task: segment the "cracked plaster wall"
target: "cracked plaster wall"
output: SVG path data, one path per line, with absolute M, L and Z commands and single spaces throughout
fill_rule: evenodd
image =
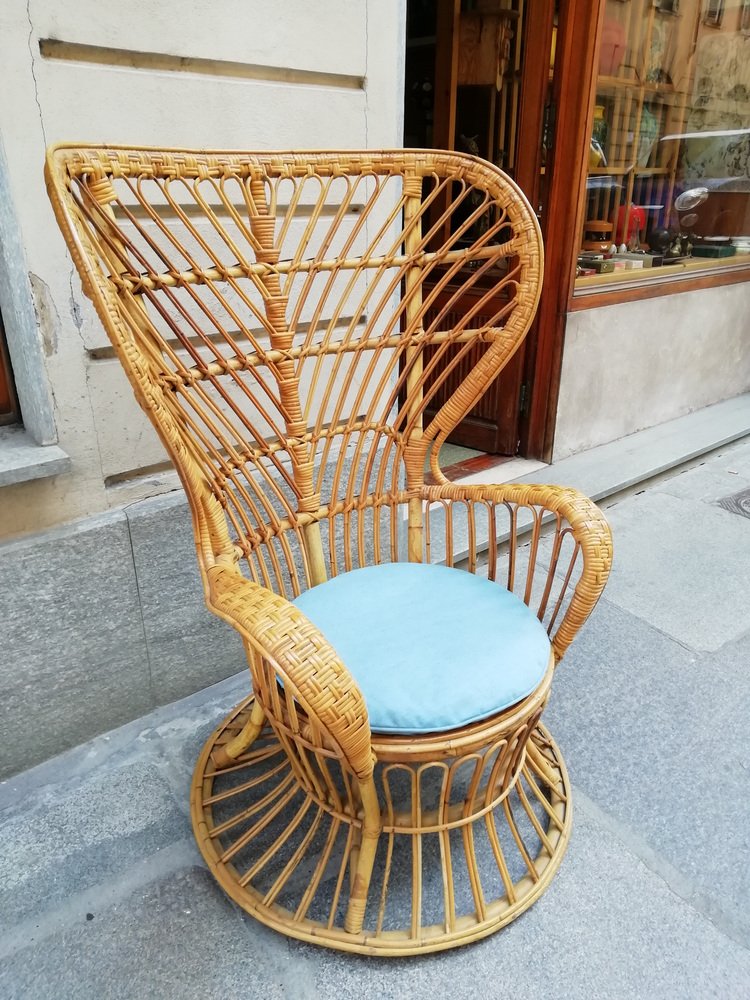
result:
M 72 473 L 4 488 L 0 494 L 0 540 L 52 527 L 175 488 L 175 474 L 162 468 L 165 456 L 157 437 L 134 401 L 119 364 L 103 350 L 109 345 L 90 304 L 85 300 L 50 207 L 42 179 L 45 146 L 60 141 L 98 141 L 179 146 L 259 148 L 391 147 L 401 145 L 405 0 L 334 0 L 322 5 L 293 0 L 272 7 L 257 0 L 194 0 L 189 4 L 135 0 L 127 8 L 92 2 L 62 5 L 54 0 L 12 0 L 0 5 L 1 77 L 6 98 L 0 104 L 0 132 L 7 155 L 10 192 L 20 231 L 25 270 L 28 274 L 60 446 L 72 457 Z M 217 75 L 140 69 L 106 56 L 106 48 L 133 54 L 154 53 L 362 77 L 363 87 L 338 88 L 310 83 L 290 84 Z M 43 57 L 38 43 L 43 39 L 101 48 L 99 62 Z

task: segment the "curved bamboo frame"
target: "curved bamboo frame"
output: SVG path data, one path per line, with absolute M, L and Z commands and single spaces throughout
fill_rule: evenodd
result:
M 254 693 L 211 736 L 196 767 L 192 797 L 194 831 L 209 866 L 229 896 L 259 919 L 292 936 L 350 951 L 404 954 L 446 948 L 485 936 L 515 917 L 541 894 L 562 859 L 570 829 L 569 787 L 561 755 L 540 722 L 555 666 L 601 594 L 612 561 L 609 528 L 595 505 L 574 491 L 551 486 L 461 486 L 447 481 L 438 464 L 439 447 L 516 351 L 534 317 L 542 278 L 542 248 L 537 221 L 518 188 L 495 166 L 462 154 L 433 151 L 250 153 L 63 146 L 49 150 L 45 174 L 56 215 L 82 279 L 140 402 L 174 461 L 189 499 L 207 604 L 241 634 L 247 651 Z M 536 692 L 498 716 L 446 734 L 406 738 L 372 733 L 362 693 L 326 639 L 290 601 L 303 590 L 350 568 L 403 558 L 463 565 L 517 592 L 548 627 L 551 665 Z M 397 889 L 409 882 L 408 917 L 400 912 Z M 475 304 L 456 321 L 456 308 L 470 289 Z M 481 552 L 476 540 L 485 532 L 490 546 Z

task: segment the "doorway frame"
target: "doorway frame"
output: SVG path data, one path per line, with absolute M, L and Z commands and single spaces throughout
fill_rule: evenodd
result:
M 537 316 L 531 332 L 525 376 L 530 392 L 529 406 L 520 419 L 521 454 L 550 463 L 552 458 L 567 317 L 574 284 L 577 240 L 584 214 L 586 174 L 584 167 L 593 117 L 591 94 L 596 81 L 600 37 L 605 5 L 604 0 L 560 0 L 552 91 L 552 113 L 554 117 L 554 135 L 547 167 L 550 173 L 547 207 L 542 219 L 542 232 L 545 249 L 545 275 Z M 554 6 L 543 0 L 529 0 L 530 6 Z M 542 18 L 546 14 L 540 9 L 536 15 Z M 547 9 L 546 16 L 551 20 L 551 12 Z
M 601 0 L 559 0 L 559 8 L 551 102 L 547 100 L 550 80 L 549 60 L 524 59 L 520 84 L 519 135 L 536 135 L 538 141 L 519 144 L 514 177 L 536 211 L 539 207 L 541 184 L 542 136 L 546 116 L 553 115 L 553 133 L 545 168 L 549 175 L 546 205 L 540 219 L 545 249 L 545 276 L 537 315 L 526 340 L 523 367 L 518 383 L 518 454 L 548 462 L 552 458 L 567 314 L 573 288 L 578 234 L 584 210 L 586 172 L 584 168 L 593 111 L 590 98 L 595 82 L 599 40 L 605 5 Z M 455 148 L 456 92 L 447 82 L 455 79 L 458 62 L 458 41 L 461 0 L 437 0 L 434 126 L 434 148 Z M 524 30 L 534 39 L 534 50 L 550 54 L 555 13 L 555 0 L 526 0 Z

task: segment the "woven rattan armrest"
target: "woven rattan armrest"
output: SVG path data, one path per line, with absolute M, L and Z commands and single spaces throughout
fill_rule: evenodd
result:
M 363 781 L 372 774 L 374 760 L 371 748 L 369 720 L 364 699 L 354 679 L 320 631 L 301 611 L 284 598 L 225 567 L 217 566 L 208 570 L 209 590 L 208 605 L 211 610 L 234 627 L 253 651 L 269 663 L 291 695 L 298 701 L 309 718 L 315 721 L 338 746 L 354 774 Z
M 592 500 L 573 488 L 552 485 L 511 483 L 491 485 L 443 484 L 423 487 L 422 498 L 429 502 L 450 502 L 469 505 L 503 506 L 511 513 L 512 533 L 517 536 L 525 531 L 529 533 L 529 542 L 536 552 L 544 525 L 550 525 L 560 540 L 567 533 L 571 534 L 582 558 L 582 567 L 571 599 L 559 625 L 551 636 L 555 658 L 559 660 L 596 605 L 608 578 L 612 560 L 612 537 L 610 528 L 603 513 Z M 548 570 L 550 584 L 556 570 L 556 565 L 553 557 Z M 530 514 L 526 522 L 518 513 L 524 509 Z M 493 537 L 490 546 L 497 544 Z

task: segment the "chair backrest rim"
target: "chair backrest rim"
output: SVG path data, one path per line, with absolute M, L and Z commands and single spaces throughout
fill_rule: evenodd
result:
M 427 149 L 260 151 L 63 142 L 48 149 L 45 171 L 51 201 L 87 293 L 91 298 L 137 396 L 174 461 L 191 502 L 202 568 L 232 549 L 211 484 L 197 467 L 184 443 L 184 431 L 171 416 L 164 389 L 151 383 L 142 358 L 128 333 L 128 319 L 111 275 L 105 273 L 90 244 L 70 189 L 71 182 L 81 175 L 93 173 L 99 181 L 126 176 L 141 177 L 145 171 L 181 172 L 191 178 L 240 169 L 250 174 L 255 169 L 278 176 L 304 178 L 318 170 L 330 175 L 382 175 L 389 169 L 417 179 L 441 171 L 452 179 L 481 182 L 485 189 L 500 192 L 513 203 L 514 221 L 525 228 L 529 253 L 523 262 L 524 300 L 515 306 L 507 326 L 502 329 L 506 341 L 493 353 L 496 341 L 472 374 L 474 381 L 470 393 L 441 421 L 435 421 L 412 441 L 411 469 L 419 475 L 430 440 L 447 435 L 446 425 L 458 422 L 520 345 L 532 321 L 540 295 L 543 266 L 543 252 L 537 218 L 517 185 L 494 165 L 467 153 Z M 310 509 L 314 508 L 315 496 L 307 502 Z

